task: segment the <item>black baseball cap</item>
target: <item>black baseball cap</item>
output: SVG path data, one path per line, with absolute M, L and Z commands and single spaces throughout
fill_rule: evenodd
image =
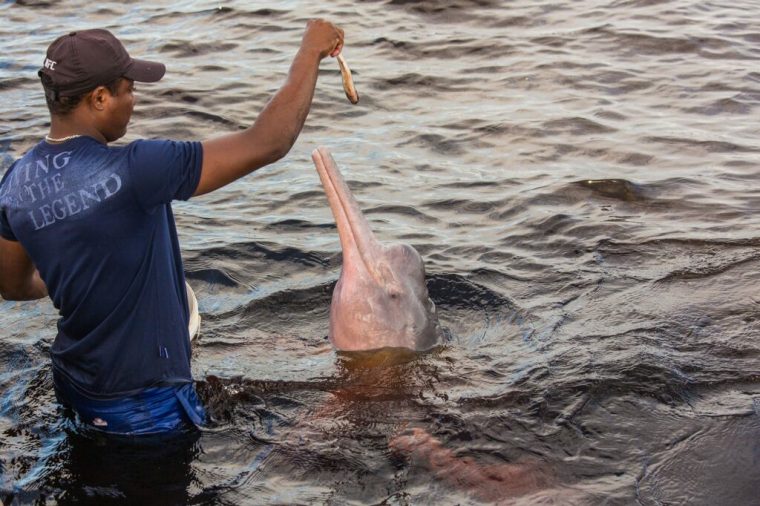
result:
M 75 96 L 92 90 L 99 86 L 107 84 L 121 77 L 140 82 L 156 82 L 162 78 L 166 70 L 163 63 L 131 58 L 121 42 L 110 31 L 103 29 L 91 29 L 72 32 L 56 39 L 49 47 L 42 67 L 38 73 L 46 88 L 50 88 L 57 96 Z

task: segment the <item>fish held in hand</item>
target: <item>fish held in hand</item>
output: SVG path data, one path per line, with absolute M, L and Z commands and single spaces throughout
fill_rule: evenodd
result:
M 342 78 L 343 86 L 346 96 L 352 104 L 357 104 L 359 100 L 359 96 L 354 84 L 350 68 L 341 53 L 336 57 L 339 65 Z

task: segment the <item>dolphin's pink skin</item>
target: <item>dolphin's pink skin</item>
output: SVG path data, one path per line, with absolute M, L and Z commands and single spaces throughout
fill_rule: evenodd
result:
M 535 465 L 525 464 L 510 464 L 506 463 L 486 465 L 478 463 L 472 457 L 460 457 L 453 451 L 443 446 L 441 442 L 420 428 L 414 428 L 405 433 L 392 438 L 389 444 L 391 449 L 409 456 L 413 464 L 422 466 L 433 472 L 437 477 L 450 483 L 456 487 L 467 491 L 480 501 L 499 504 L 512 504 L 520 497 L 547 487 L 550 483 L 549 477 Z M 576 504 L 568 500 L 567 504 Z
M 434 304 L 428 296 L 423 261 L 415 249 L 408 245 L 384 246 L 377 241 L 358 205 L 328 150 L 322 146 L 311 153 L 337 225 L 343 254 L 342 271 L 333 293 L 330 315 L 330 339 L 336 349 L 343 351 L 373 350 L 388 347 L 427 350 L 438 344 L 440 332 Z

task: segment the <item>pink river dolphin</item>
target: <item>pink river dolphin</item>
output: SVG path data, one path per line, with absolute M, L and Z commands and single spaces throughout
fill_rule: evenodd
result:
M 394 349 L 426 350 L 439 344 L 440 331 L 435 306 L 428 294 L 423 260 L 417 251 L 409 245 L 382 245 L 375 237 L 329 151 L 322 146 L 313 152 L 312 156 L 336 222 L 343 254 L 342 271 L 334 290 L 331 304 L 329 337 L 335 348 L 342 351 L 360 351 L 386 348 L 390 354 L 398 355 Z M 546 473 L 535 464 L 527 463 L 482 464 L 470 457 L 461 457 L 423 429 L 414 428 L 392 436 L 389 442 L 392 450 L 407 455 L 413 464 L 427 468 L 439 479 L 465 491 L 478 501 L 500 504 L 512 504 L 529 494 L 542 494 L 552 484 Z M 322 409 L 331 416 L 335 407 Z M 370 357 L 383 356 L 383 353 L 373 353 Z
M 329 338 L 336 349 L 343 351 L 359 351 L 386 348 L 404 348 L 414 350 L 427 350 L 438 344 L 440 332 L 435 306 L 428 294 L 423 260 L 414 248 L 406 244 L 384 245 L 378 242 L 329 151 L 321 146 L 311 154 L 328 199 L 337 227 L 343 254 L 342 271 L 333 293 L 330 312 Z

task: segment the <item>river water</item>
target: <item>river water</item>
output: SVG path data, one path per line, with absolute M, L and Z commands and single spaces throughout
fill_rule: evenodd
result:
M 64 2 L 0 1 L 0 172 L 47 132 L 48 118 L 36 73 L 49 41 L 70 30 L 106 26 L 122 38 L 133 55 L 162 60 L 169 70 L 161 83 L 138 86 L 138 105 L 125 142 L 142 137 L 201 139 L 247 126 L 284 79 L 308 17 L 329 17 L 346 30 L 346 55 L 362 100 L 354 107 L 344 98 L 336 62 L 324 60 L 313 108 L 300 138 L 287 158 L 215 193 L 174 205 L 187 275 L 198 296 L 203 323 L 193 356 L 193 372 L 213 420 L 209 427 L 188 440 L 139 445 L 90 437 L 73 430 L 54 401 L 48 355 L 57 316 L 50 302 L 0 302 L 0 501 L 7 504 L 623 504 L 756 505 L 760 502 L 760 133 L 757 122 L 760 99 L 760 4 L 754 1 L 622 0 L 553 1 L 407 0 L 242 2 L 238 1 Z M 447 337 L 442 347 L 420 355 L 337 355 L 326 339 L 330 296 L 342 264 L 338 234 L 309 153 L 319 144 L 330 148 L 381 242 L 410 242 L 425 258 L 429 288 Z M 462 467 L 443 469 L 388 444 L 415 429 L 431 435 Z M 544 477 L 534 487 L 465 479 L 452 469 L 498 469 L 512 464 Z

